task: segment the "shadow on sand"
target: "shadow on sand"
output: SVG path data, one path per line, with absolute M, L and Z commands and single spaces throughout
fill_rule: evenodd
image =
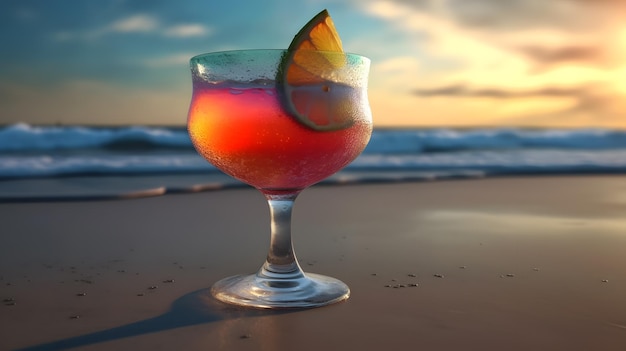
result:
M 210 289 L 202 289 L 183 296 L 173 302 L 170 310 L 166 313 L 156 317 L 109 329 L 29 347 L 19 349 L 15 351 L 43 351 L 62 350 L 146 334 L 189 326 L 208 323 L 235 318 L 263 316 L 281 314 L 296 311 L 294 310 L 271 310 L 238 308 L 221 303 L 213 299 L 210 293 Z

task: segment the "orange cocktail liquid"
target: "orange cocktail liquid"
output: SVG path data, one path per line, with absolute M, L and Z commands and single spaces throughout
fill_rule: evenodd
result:
M 215 86 L 206 88 L 194 89 L 188 117 L 189 134 L 195 147 L 201 155 L 218 168 L 228 174 L 267 193 L 278 193 L 300 190 L 320 181 L 344 167 L 360 154 L 369 140 L 372 128 L 371 118 L 364 98 L 363 116 L 356 116 L 355 121 L 351 126 L 340 130 L 330 131 L 317 131 L 302 124 L 282 108 L 275 87 L 232 88 Z

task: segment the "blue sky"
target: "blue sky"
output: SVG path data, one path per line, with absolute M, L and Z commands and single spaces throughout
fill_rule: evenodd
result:
M 370 97 L 376 126 L 501 126 L 626 127 L 626 25 L 626 2 L 617 0 L 364 0 L 240 1 L 86 0 L 3 0 L 0 8 L 0 123 L 133 124 L 184 124 L 191 91 L 188 61 L 192 55 L 217 50 L 287 47 L 296 32 L 313 16 L 326 7 L 329 11 L 343 40 L 345 50 L 369 56 L 373 62 L 370 80 Z

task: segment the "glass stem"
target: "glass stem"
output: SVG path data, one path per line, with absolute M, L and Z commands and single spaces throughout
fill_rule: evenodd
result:
M 304 276 L 296 258 L 292 243 L 291 232 L 291 224 L 292 210 L 295 200 L 299 192 L 287 194 L 265 194 L 267 200 L 269 205 L 271 218 L 271 235 L 269 251 L 265 263 L 257 275 L 263 278 L 270 279 L 296 279 Z

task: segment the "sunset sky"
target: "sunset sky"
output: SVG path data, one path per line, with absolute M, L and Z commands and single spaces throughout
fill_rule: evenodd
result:
M 328 9 L 342 38 L 345 50 L 362 54 L 372 59 L 369 93 L 376 126 L 470 127 L 474 126 L 603 127 L 626 128 L 626 0 L 304 0 L 300 1 L 144 0 L 4 0 L 0 5 L 0 123 L 27 123 L 184 125 L 191 92 L 188 58 L 200 53 L 233 49 L 286 48 L 297 31 L 313 16 L 324 8 Z

